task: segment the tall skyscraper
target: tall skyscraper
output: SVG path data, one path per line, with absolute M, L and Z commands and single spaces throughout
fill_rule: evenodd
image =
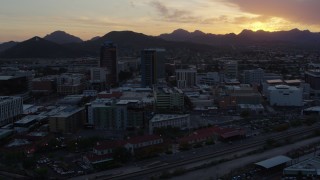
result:
M 112 42 L 111 41 L 107 41 L 101 46 L 100 55 L 100 67 L 104 68 L 107 70 L 106 81 L 107 86 L 111 87 L 117 85 L 118 80 L 117 61 L 117 49 L 116 45 Z
M 156 84 L 160 79 L 164 79 L 165 77 L 164 58 L 165 60 L 165 50 L 163 49 L 146 49 L 142 51 L 141 56 L 141 75 L 142 75 L 141 79 L 142 83 L 142 87 L 152 87 L 152 85 Z

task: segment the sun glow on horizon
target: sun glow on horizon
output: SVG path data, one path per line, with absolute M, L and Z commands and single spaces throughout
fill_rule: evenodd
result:
M 262 21 L 258 21 L 250 23 L 248 23 L 241 26 L 245 29 L 249 29 L 253 31 L 257 31 L 261 30 L 271 32 L 282 30 L 289 30 L 299 26 L 289 22 L 281 18 L 272 18 L 263 22 Z
M 256 23 L 252 23 L 250 26 L 250 30 L 255 31 L 263 30 L 264 31 L 273 31 L 275 30 L 271 27 L 269 27 L 265 24 L 261 22 L 254 22 Z

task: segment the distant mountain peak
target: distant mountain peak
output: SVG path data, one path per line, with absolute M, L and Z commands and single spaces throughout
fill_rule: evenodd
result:
M 186 41 L 186 37 L 187 38 L 194 35 L 194 33 L 190 33 L 189 31 L 179 28 L 181 29 L 177 29 L 172 32 L 173 33 L 167 34 L 161 34 L 159 37 L 166 40 L 181 41 Z
M 190 34 L 190 32 L 186 30 L 179 28 L 181 29 L 177 29 L 172 32 L 172 34 L 180 34 L 181 35 Z
M 56 31 L 55 31 L 50 34 L 47 35 L 43 38 L 46 40 L 54 42 L 58 44 L 76 43 L 78 43 L 83 42 L 81 41 L 83 40 L 78 37 L 72 35 L 60 30 Z
M 42 40 L 42 38 L 38 36 L 36 36 L 30 39 L 32 41 L 37 41 L 35 42 Z
M 289 31 L 293 32 L 300 32 L 301 30 L 297 28 L 295 28 Z
M 238 34 L 240 35 L 245 35 L 254 33 L 254 31 L 247 29 L 245 29 L 241 31 L 242 32 Z
M 33 37 L 27 40 L 17 44 L 14 46 L 5 50 L 5 51 L 1 52 L 0 56 L 4 58 L 47 58 L 66 57 L 74 57 L 77 55 L 73 51 L 68 49 L 63 46 L 58 44 L 51 41 L 46 40 L 38 36 Z
M 10 41 L 8 42 L 4 42 L 1 44 L 0 45 L 0 54 L 3 50 L 4 51 L 18 44 L 19 43 L 14 41 Z
M 98 39 L 102 37 L 98 36 L 96 36 L 92 38 L 91 37 L 90 41 L 93 41 Z
M 205 33 L 199 30 L 195 30 L 192 34 L 197 35 L 205 35 Z

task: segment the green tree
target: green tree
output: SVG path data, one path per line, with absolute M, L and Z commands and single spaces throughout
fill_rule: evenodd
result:
M 118 78 L 119 76 L 119 81 L 122 82 L 127 80 L 131 78 L 133 74 L 131 73 L 133 72 L 121 71 L 120 70 L 119 74 Z
M 26 155 L 22 152 L 9 152 L 4 155 L 5 161 L 4 161 L 7 165 L 11 165 L 16 163 L 21 162 L 22 159 L 26 158 Z
M 113 155 L 114 160 L 124 163 L 128 161 L 130 159 L 131 155 L 131 154 L 126 148 L 122 147 L 119 147 L 115 149 L 114 148 Z
M 186 110 L 191 111 L 194 109 L 194 104 L 193 104 L 188 96 L 184 96 L 184 105 L 186 109 Z
M 36 171 L 35 172 L 37 176 L 37 179 L 46 179 L 47 178 L 48 170 L 47 168 L 38 168 L 34 170 Z
M 248 118 L 250 116 L 250 112 L 247 110 L 245 110 L 241 112 L 240 115 L 242 118 Z
M 22 161 L 23 168 L 28 169 L 32 169 L 36 164 L 36 162 L 34 158 L 27 158 Z
M 180 143 L 179 145 L 179 149 L 184 151 L 185 150 L 189 150 L 191 147 L 189 143 L 185 142 L 186 143 Z
M 205 144 L 207 145 L 211 145 L 215 144 L 215 140 L 214 142 L 213 138 L 209 138 L 211 139 L 206 140 Z
M 307 117 L 305 121 L 304 121 L 306 125 L 310 126 L 317 122 L 317 121 L 319 117 L 320 116 L 311 116 Z

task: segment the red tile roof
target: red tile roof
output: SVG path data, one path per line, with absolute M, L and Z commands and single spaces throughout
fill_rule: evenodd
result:
M 205 140 L 213 136 L 215 134 L 211 133 L 204 133 L 200 134 L 196 133 L 194 133 L 188 136 L 183 137 L 178 140 L 180 144 L 181 143 L 185 143 L 195 141 L 200 141 Z
M 115 148 L 124 146 L 126 143 L 126 141 L 119 140 L 121 141 L 105 141 L 97 142 L 96 146 L 93 148 L 97 150 L 114 149 Z
M 199 141 L 203 139 L 207 139 L 214 136 L 215 135 L 219 136 L 224 139 L 227 138 L 240 135 L 245 135 L 245 130 L 241 129 L 230 128 L 226 128 L 215 126 L 213 127 L 211 127 L 200 129 L 196 131 L 190 135 L 183 137 L 178 140 L 180 143 L 183 142 Z
M 162 139 L 162 137 L 158 135 L 143 135 L 145 136 L 140 136 L 129 138 L 127 141 L 127 143 L 133 144 L 137 144 L 145 142 L 149 142 L 150 141 Z
M 112 159 L 112 154 L 98 155 L 97 155 L 93 153 L 89 153 L 84 156 L 91 162 L 103 161 L 108 159 Z
M 96 146 L 94 146 L 94 149 L 98 150 L 113 149 L 118 147 L 122 147 L 129 143 L 130 144 L 137 144 L 145 142 L 149 142 L 150 141 L 162 139 L 163 138 L 157 135 L 147 135 L 143 136 L 140 136 L 129 138 L 126 140 L 110 141 L 112 140 L 106 141 L 97 142 Z

